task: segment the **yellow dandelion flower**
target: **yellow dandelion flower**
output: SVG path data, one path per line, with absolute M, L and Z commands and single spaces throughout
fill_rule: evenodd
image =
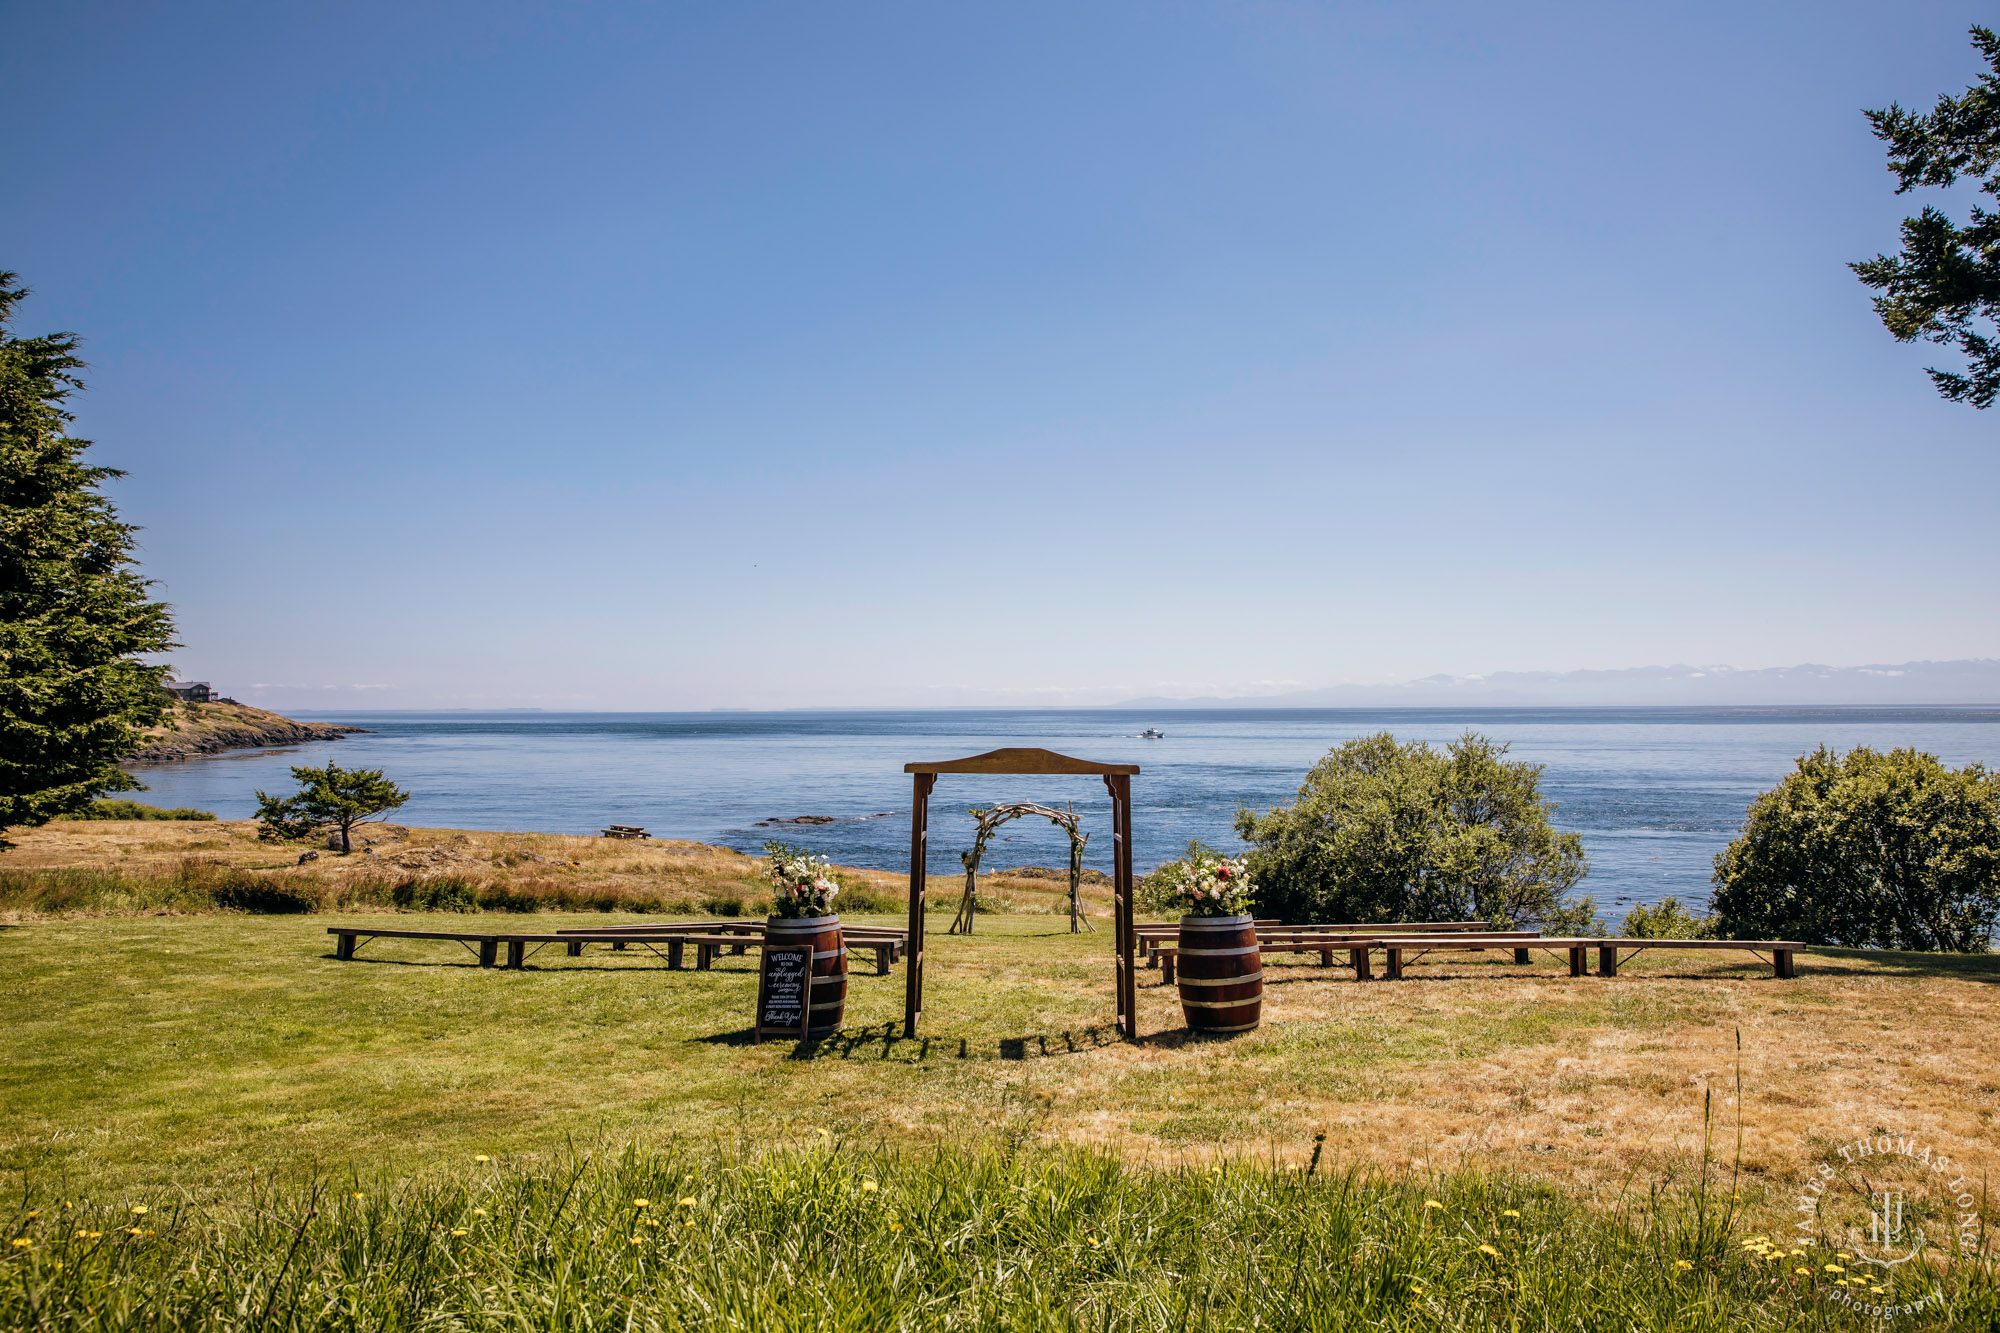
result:
M 695 1221 L 690 1216 L 683 1225 L 690 1228 L 695 1225 Z
M 37 1219 L 41 1215 L 40 1210 L 32 1210 L 25 1215 L 28 1220 L 32 1220 Z
M 1519 1219 L 1522 1215 L 1519 1210 L 1513 1209 L 1504 1209 L 1501 1214 L 1502 1216 Z
M 33 1244 L 32 1240 L 28 1238 L 22 1237 L 16 1238 L 11 1242 L 14 1248 L 31 1248 Z
M 1481 1244 L 1478 1248 L 1479 1251 L 1493 1257 L 1499 1257 L 1500 1253 L 1495 1247 L 1490 1244 Z
M 677 1206 L 688 1208 L 693 1208 L 696 1204 L 696 1199 L 692 1196 L 679 1198 Z
M 1886 1288 L 1879 1286 L 1871 1286 L 1869 1289 L 1872 1294 L 1886 1294 Z
M 639 1235 L 633 1235 L 630 1240 L 630 1245 L 637 1246 L 643 1244 L 643 1237 Z
M 862 1182 L 861 1188 L 863 1192 L 876 1192 L 878 1188 L 877 1182 L 871 1179 L 867 1179 Z
M 144 1216 L 149 1211 L 147 1205 L 133 1205 L 129 1210 L 132 1215 L 137 1216 Z
M 365 1194 L 358 1192 L 354 1192 L 351 1197 L 357 1201 L 365 1199 Z
M 896 1233 L 902 1230 L 902 1224 L 898 1221 L 890 1221 L 889 1228 L 892 1233 Z
M 143 1234 L 140 1229 L 136 1227 L 129 1226 L 123 1229 L 127 1235 L 138 1236 Z M 91 1233 L 92 1238 L 101 1237 L 102 1232 Z
M 461 1228 L 452 1230 L 451 1235 L 455 1237 L 463 1237 L 469 1234 L 466 1229 Z
M 1426 1199 L 1423 1205 L 1425 1209 L 1442 1209 L 1446 1206 L 1441 1202 L 1434 1199 Z
M 489 1155 L 479 1154 L 474 1156 L 473 1160 L 477 1163 L 488 1163 L 492 1160 Z
M 646 1224 L 651 1227 L 656 1229 L 664 1225 L 656 1218 L 650 1218 L 646 1220 Z
M 1804 1267 L 1798 1267 L 1793 1270 L 1794 1275 L 1805 1277 L 1811 1277 L 1811 1269 Z
M 637 1198 L 632 1201 L 632 1206 L 637 1209 L 644 1209 L 650 1206 L 650 1201 L 645 1198 Z
M 1094 1248 L 1098 1248 L 1100 1243 L 1097 1237 L 1092 1236 L 1087 1238 L 1090 1246 Z
M 1675 1269 L 1683 1271 L 1691 1270 L 1693 1266 L 1691 1262 L 1684 1259 L 1677 1259 L 1675 1262 Z
M 142 1234 L 146 1236 L 152 1236 L 157 1233 L 151 1229 L 147 1229 Z
M 472 1215 L 476 1217 L 486 1217 L 489 1215 L 487 1210 L 482 1208 L 476 1208 L 472 1210 Z
M 1828 1264 L 1823 1266 L 1823 1271 L 1830 1273 L 1844 1273 L 1846 1270 L 1838 1264 Z
M 75 1232 L 75 1237 L 80 1238 L 84 1238 L 88 1237 L 90 1233 L 86 1230 L 80 1229 Z
M 1850 1254 L 1846 1252 L 1836 1252 L 1836 1258 L 1840 1260 L 1845 1261 L 1851 1258 Z
M 1786 1261 L 1787 1257 L 1780 1251 L 1765 1251 L 1763 1256 L 1771 1261 L 1781 1263 Z

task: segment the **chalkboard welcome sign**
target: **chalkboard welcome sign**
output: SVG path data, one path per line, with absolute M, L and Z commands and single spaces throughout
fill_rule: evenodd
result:
M 810 944 L 794 947 L 773 947 L 767 944 L 762 953 L 754 1038 L 758 1043 L 766 1036 L 794 1036 L 802 1040 L 807 1036 L 810 1014 L 813 950 Z

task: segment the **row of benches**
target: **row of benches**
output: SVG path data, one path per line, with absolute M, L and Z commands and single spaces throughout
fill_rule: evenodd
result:
M 688 946 L 695 950 L 695 970 L 710 970 L 714 958 L 724 953 L 739 955 L 762 944 L 762 923 L 700 923 L 575 928 L 550 932 L 518 931 L 449 931 L 349 925 L 327 927 L 327 933 L 336 937 L 336 958 L 349 961 L 368 942 L 378 938 L 442 940 L 458 943 L 476 956 L 480 967 L 498 966 L 500 947 L 506 946 L 506 968 L 520 969 L 531 954 L 550 944 L 562 944 L 570 957 L 580 956 L 587 945 L 600 943 L 622 952 L 635 944 L 665 959 L 670 970 L 684 970 Z M 907 948 L 907 932 L 891 928 L 843 927 L 843 939 L 848 952 L 865 951 L 874 953 L 876 975 L 886 975 Z
M 1482 951 L 1488 948 L 1512 948 L 1517 965 L 1531 962 L 1531 949 L 1568 953 L 1570 976 L 1587 975 L 1589 951 L 1596 950 L 1599 976 L 1616 977 L 1620 952 L 1635 954 L 1649 949 L 1746 951 L 1761 956 L 1768 953 L 1776 978 L 1794 977 L 1796 951 L 1806 946 L 1796 941 L 1674 940 L 1632 938 L 1544 937 L 1535 932 L 1356 934 L 1328 932 L 1292 932 L 1290 938 L 1263 940 L 1260 932 L 1259 954 L 1319 953 L 1321 966 L 1333 966 L 1335 953 L 1345 951 L 1359 981 L 1372 978 L 1371 954 L 1382 951 L 1384 979 L 1402 979 L 1405 965 L 1428 953 L 1444 950 Z M 1174 983 L 1178 948 L 1161 945 L 1153 947 L 1148 962 L 1162 969 L 1162 984 Z

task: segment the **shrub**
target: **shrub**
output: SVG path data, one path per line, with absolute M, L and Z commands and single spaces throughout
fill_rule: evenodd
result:
M 1469 732 L 1440 750 L 1420 741 L 1402 746 L 1387 732 L 1349 741 L 1333 750 L 1309 772 L 1295 802 L 1262 815 L 1239 809 L 1236 831 L 1253 849 L 1247 859 L 1262 914 L 1290 921 L 1371 922 L 1429 919 L 1483 919 L 1503 929 L 1531 923 L 1547 926 L 1595 917 L 1594 903 L 1565 897 L 1588 870 L 1580 837 L 1552 828 L 1553 805 L 1540 795 L 1541 766 L 1504 758 L 1508 747 Z
M 1713 909 L 1723 933 L 1735 938 L 1790 938 L 1809 943 L 1933 951 L 1985 952 L 2000 921 L 2000 778 L 1976 763 L 1955 771 L 1933 755 L 1906 748 L 1883 753 L 1861 746 L 1840 757 L 1823 745 L 1797 760 L 1795 771 L 1751 803 L 1741 835 L 1715 859 Z
M 317 911 L 320 907 L 320 894 L 313 884 L 241 874 L 229 877 L 208 890 L 212 900 L 218 908 L 259 914 L 297 914 Z
M 426 911 L 476 912 L 480 910 L 480 887 L 465 877 L 451 875 L 408 879 L 396 885 L 393 894 L 394 905 L 405 910 Z
M 81 811 L 65 817 L 72 820 L 135 821 L 153 820 L 166 821 L 214 821 L 217 817 L 213 812 L 187 807 L 165 808 L 122 799 L 98 799 Z
M 1720 928 L 1713 914 L 1696 914 L 1687 910 L 1677 897 L 1667 897 L 1650 908 L 1642 904 L 1629 909 L 1620 930 L 1625 937 L 1655 939 L 1708 939 L 1716 937 Z

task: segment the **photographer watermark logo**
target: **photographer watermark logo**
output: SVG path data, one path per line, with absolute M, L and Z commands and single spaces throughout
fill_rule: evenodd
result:
M 1977 1252 L 1981 1243 L 1979 1183 L 1959 1164 L 1912 1135 L 1878 1133 L 1840 1144 L 1813 1167 L 1796 1204 L 1794 1235 L 1807 1252 L 1830 1251 L 1833 1262 L 1818 1265 L 1828 1284 L 1821 1289 L 1832 1299 L 1861 1313 L 1886 1318 L 1917 1313 L 1937 1298 L 1926 1265 L 1912 1261 L 1954 1250 L 1969 1256 Z

